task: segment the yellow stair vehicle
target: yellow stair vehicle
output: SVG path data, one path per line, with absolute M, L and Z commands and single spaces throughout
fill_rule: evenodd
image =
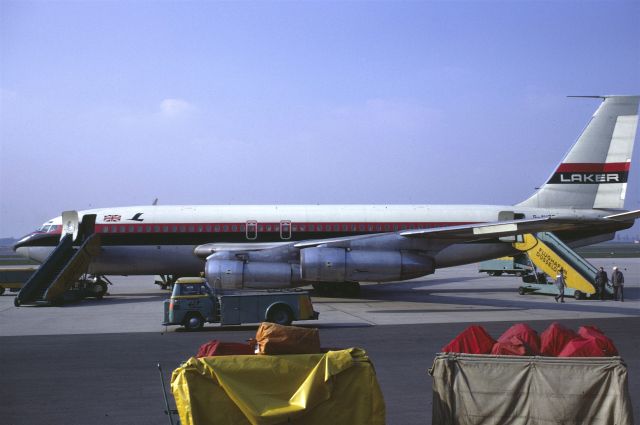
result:
M 522 242 L 517 242 L 513 244 L 516 249 L 527 253 L 531 261 L 536 267 L 554 280 L 560 267 L 564 268 L 566 285 L 565 295 L 572 296 L 576 299 L 593 298 L 596 294 L 595 278 L 597 271 L 595 267 L 565 244 L 550 232 L 539 232 L 541 233 L 524 235 Z M 519 288 L 521 294 L 531 293 L 548 294 L 556 294 L 557 290 L 553 282 L 546 284 L 533 283 L 524 285 Z M 608 286 L 604 289 L 610 297 L 612 293 L 612 288 Z

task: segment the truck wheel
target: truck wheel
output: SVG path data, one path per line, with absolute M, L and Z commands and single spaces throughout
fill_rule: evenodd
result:
M 202 329 L 204 325 L 204 320 L 200 314 L 194 313 L 196 314 L 191 314 L 186 317 L 183 324 L 184 328 L 188 331 L 194 331 Z
M 526 292 L 523 286 L 519 287 L 518 291 L 519 295 L 525 295 L 526 293 Z
M 2 286 L 0 286 L 0 295 L 3 295 L 5 291 L 5 288 Z
M 578 290 L 577 289 L 574 293 L 574 299 L 578 300 L 582 300 L 585 299 L 585 294 Z
M 268 314 L 267 321 L 281 325 L 287 326 L 291 324 L 293 319 L 292 314 L 289 308 L 281 305 L 278 305 L 271 308 Z

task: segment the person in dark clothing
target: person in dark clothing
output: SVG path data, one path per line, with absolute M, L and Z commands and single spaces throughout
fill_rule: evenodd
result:
M 555 296 L 555 300 L 557 303 L 559 298 L 561 303 L 564 303 L 564 294 L 566 283 L 565 285 L 564 271 L 562 267 L 558 269 L 558 273 L 556 277 L 556 286 L 558 290 L 558 295 Z
M 601 266 L 598 272 L 597 272 L 595 277 L 596 289 L 599 294 L 600 300 L 604 300 L 605 295 L 606 291 L 606 285 L 609 281 L 607 274 Z
M 614 300 L 618 301 L 619 296 L 622 303 L 624 300 L 624 295 L 623 291 L 624 285 L 624 277 L 623 273 L 619 270 L 617 266 L 614 266 L 611 278 L 611 282 L 613 286 L 614 292 Z

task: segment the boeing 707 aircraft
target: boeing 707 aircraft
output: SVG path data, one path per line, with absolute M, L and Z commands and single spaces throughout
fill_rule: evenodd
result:
M 67 226 L 73 229 L 84 216 L 95 215 L 94 232 L 100 235 L 100 252 L 91 261 L 88 272 L 94 275 L 147 275 L 151 274 L 192 275 L 205 271 L 208 280 L 223 288 L 264 288 L 291 287 L 321 282 L 347 286 L 363 281 L 385 282 L 410 279 L 434 273 L 436 269 L 481 261 L 516 253 L 511 243 L 516 235 L 541 231 L 553 231 L 566 243 L 575 247 L 612 239 L 617 231 L 631 227 L 640 211 L 624 211 L 624 202 L 638 119 L 639 96 L 601 96 L 602 102 L 583 132 L 544 184 L 528 198 L 515 205 L 209 205 L 109 207 L 78 212 L 77 219 L 53 218 L 19 241 L 14 248 L 19 254 L 43 262 L 58 243 Z

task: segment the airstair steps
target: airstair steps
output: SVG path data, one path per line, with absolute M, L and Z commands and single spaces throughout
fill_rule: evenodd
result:
M 567 295 L 574 295 L 578 298 L 583 297 L 593 297 L 596 293 L 595 277 L 598 269 L 574 251 L 551 232 L 539 232 L 541 233 L 524 235 L 524 241 L 514 243 L 514 248 L 527 253 L 530 259 L 535 266 L 549 276 L 555 278 L 561 266 L 565 273 L 565 280 L 568 291 Z M 523 288 L 529 291 L 534 291 L 540 293 L 557 293 L 554 285 L 531 284 Z M 611 293 L 612 289 L 607 286 L 606 291 Z
M 64 292 L 68 289 L 87 271 L 92 258 L 99 254 L 100 248 L 100 234 L 90 234 L 84 241 L 80 247 L 73 247 L 72 234 L 66 234 L 57 246 L 43 263 L 23 286 L 17 295 L 14 302 L 16 306 L 42 302 L 53 303 L 63 298 Z

